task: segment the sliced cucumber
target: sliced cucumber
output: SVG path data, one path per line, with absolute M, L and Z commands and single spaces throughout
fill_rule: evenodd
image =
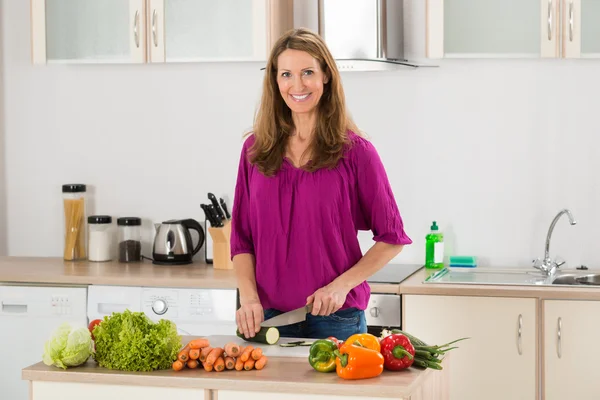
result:
M 236 335 L 246 341 L 260 343 L 270 345 L 276 344 L 279 340 L 280 336 L 279 330 L 275 327 L 264 327 L 257 333 L 256 333 L 254 337 L 250 338 L 246 338 L 243 334 L 236 330 Z

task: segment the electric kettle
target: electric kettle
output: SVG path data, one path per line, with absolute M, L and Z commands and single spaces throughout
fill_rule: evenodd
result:
M 194 255 L 199 251 L 203 244 L 205 239 L 205 233 L 199 222 L 193 219 L 185 219 L 181 220 L 173 220 L 165 221 L 160 224 L 156 224 L 156 233 L 153 246 L 153 263 L 161 265 L 177 265 L 190 264 Z M 197 244 L 194 247 L 190 230 L 196 230 L 199 236 Z

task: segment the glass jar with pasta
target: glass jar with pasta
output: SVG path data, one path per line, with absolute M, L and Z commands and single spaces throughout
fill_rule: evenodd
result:
M 87 248 L 86 189 L 86 185 L 82 184 L 66 184 L 62 186 L 64 217 L 64 260 L 70 261 L 83 260 L 87 259 Z

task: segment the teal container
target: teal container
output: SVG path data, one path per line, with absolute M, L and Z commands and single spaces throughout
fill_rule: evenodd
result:
M 444 267 L 443 261 L 444 259 L 444 237 L 442 232 L 440 230 L 435 220 L 430 229 L 430 233 L 426 235 L 426 248 L 425 267 L 431 269 L 439 269 Z

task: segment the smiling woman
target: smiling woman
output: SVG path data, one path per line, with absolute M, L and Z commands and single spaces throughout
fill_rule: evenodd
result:
M 334 60 L 321 37 L 305 28 L 287 32 L 275 43 L 267 63 L 261 102 L 251 134 L 244 143 L 240 159 L 232 215 L 231 252 L 240 294 L 240 306 L 236 315 L 238 328 L 247 338 L 254 337 L 265 319 L 312 304 L 312 311 L 303 322 L 279 327 L 281 336 L 315 338 L 334 336 L 343 340 L 354 334 L 367 332 L 364 311 L 370 298 L 370 289 L 366 279 L 379 270 L 401 251 L 404 245 L 413 243 L 406 233 L 384 167 L 374 146 L 361 136 L 347 113 L 341 79 Z M 376 243 L 363 257 L 357 236 L 357 230 L 372 230 Z

